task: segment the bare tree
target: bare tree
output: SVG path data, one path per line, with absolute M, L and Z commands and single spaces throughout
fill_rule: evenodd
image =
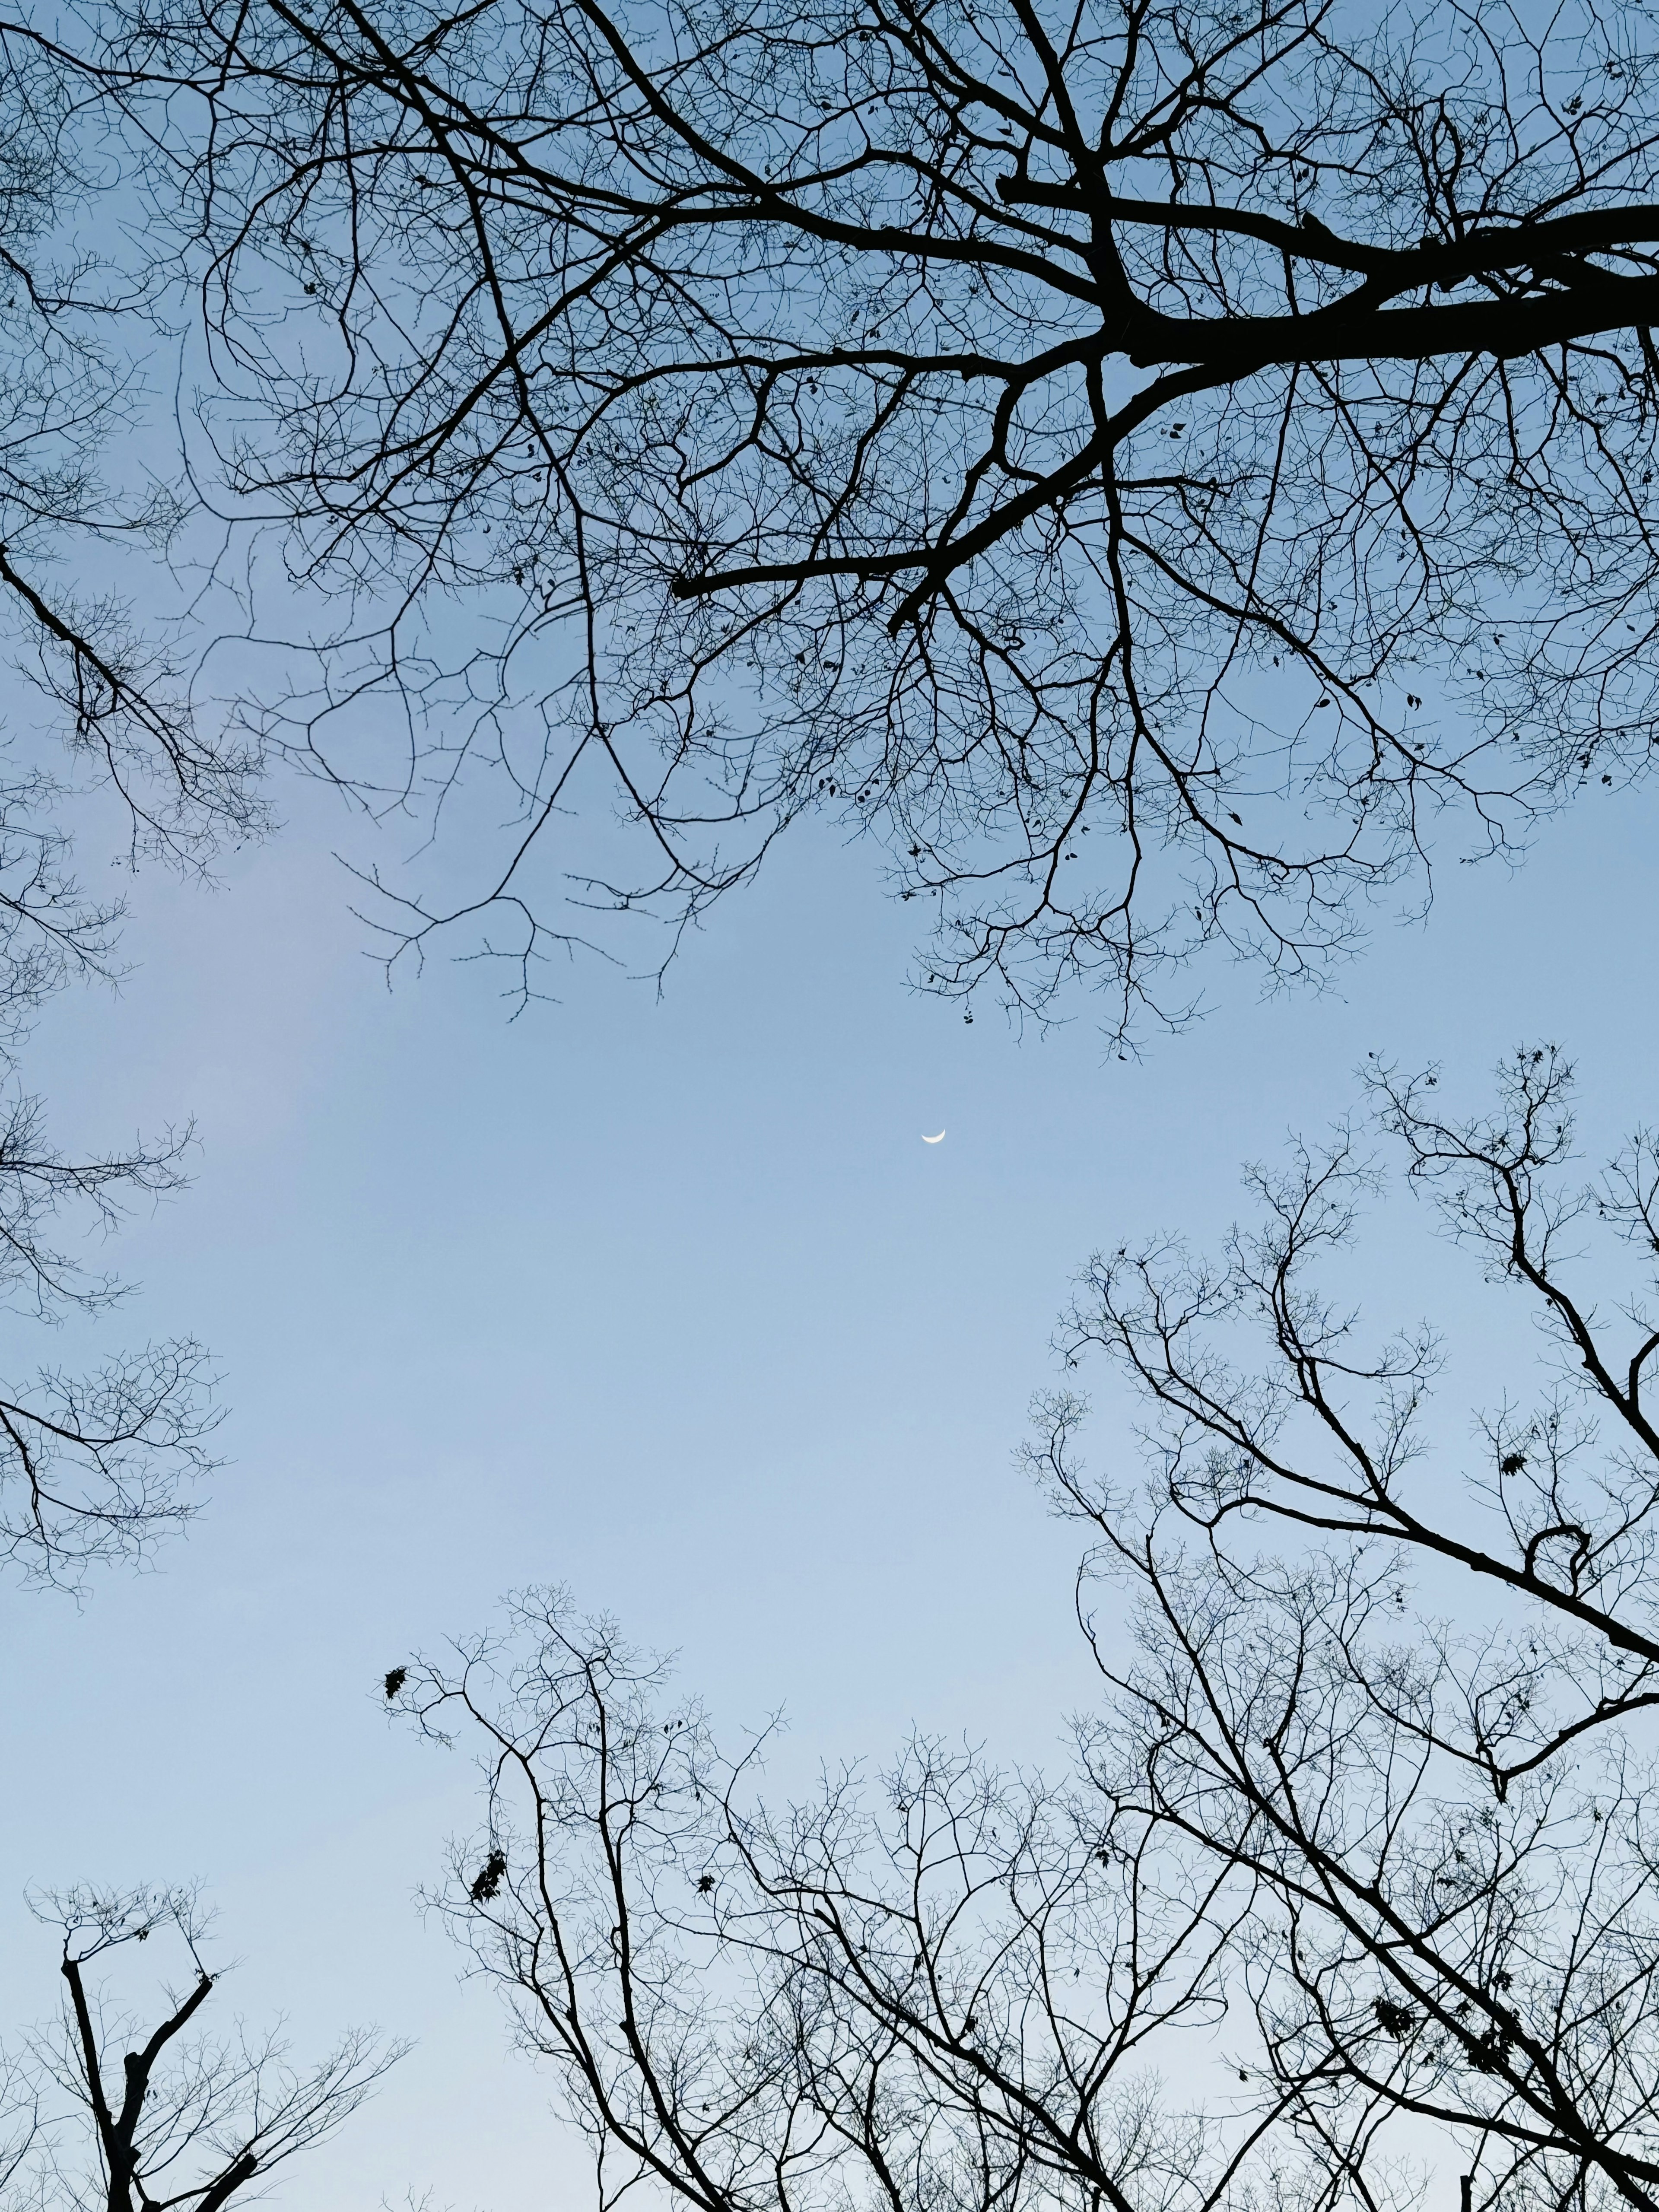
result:
M 140 1554 L 193 1513 L 189 1487 L 213 1466 L 208 1442 L 222 1415 L 213 1402 L 211 1360 L 193 1338 L 172 1338 L 112 1354 L 88 1372 L 46 1366 L 30 1379 L 0 1383 L 0 1552 L 39 1581 L 70 1582 L 94 1560 Z M 46 1139 L 40 1102 L 15 1091 L 0 1114 L 0 1306 L 15 1316 L 54 1324 L 73 1311 L 93 1316 L 120 1302 L 126 1287 L 112 1277 L 90 1272 L 48 1239 L 60 1216 L 77 1212 L 109 1231 L 133 1200 L 177 1188 L 188 1129 L 106 1158 L 68 1159 Z
M 1134 1808 L 1113 1809 L 1089 1784 L 1058 1789 L 936 1743 L 915 1741 L 878 1784 L 849 1771 L 830 1777 L 817 1799 L 770 1814 L 752 1788 L 759 1742 L 734 1762 L 720 1755 L 700 1711 L 668 1694 L 665 1671 L 620 1645 L 609 1623 L 580 1621 L 562 1593 L 530 1593 L 514 1603 L 505 1634 L 462 1644 L 442 1663 L 394 1670 L 387 1692 L 428 1733 L 480 1746 L 489 1791 L 485 1832 L 455 1854 L 450 1886 L 434 1898 L 479 1966 L 508 1996 L 520 2046 L 550 2066 L 592 2148 L 600 2204 L 611 2206 L 642 2184 L 705 2212 L 884 2204 L 895 2212 L 1046 2205 L 1204 2212 L 1225 2205 L 1348 2203 L 1374 2120 L 1346 2112 L 1355 2138 L 1334 2159 L 1292 2124 L 1293 2094 L 1200 2096 L 1206 2036 L 1229 2021 L 1227 1958 L 1251 1913 L 1254 1883 L 1199 1853 L 1182 1860 Z M 1189 2075 L 1172 2096 L 1152 2070 L 1162 2063 Z M 1370 2174 L 1371 2205 L 1393 2201 L 1385 2177 Z
M 1446 817 L 1461 850 L 1504 848 L 1568 793 L 1642 774 L 1655 744 L 1653 494 L 1658 287 L 1654 31 L 1641 7 L 1582 0 L 1540 17 L 1504 0 L 1377 10 L 1346 0 L 496 0 L 454 10 L 426 0 L 130 0 L 105 40 L 192 229 L 213 374 L 207 417 L 234 508 L 288 518 L 267 635 L 295 635 L 295 580 L 311 594 L 319 670 L 271 707 L 269 729 L 375 811 L 419 816 L 512 798 L 499 865 L 461 894 L 382 909 L 396 951 L 465 918 L 531 982 L 536 953 L 647 908 L 686 918 L 752 872 L 782 826 L 816 808 L 881 836 L 896 889 L 937 923 L 921 975 L 946 993 L 988 981 L 1037 1009 L 1068 975 L 1103 980 L 1126 1024 L 1146 1004 L 1179 1018 L 1182 963 L 1217 939 L 1285 976 L 1318 967 L 1353 942 L 1356 896 L 1405 883 Z M 606 786 L 644 843 L 632 859 L 592 817 Z M 549 872 L 589 915 L 560 923 Z
M 1073 1402 L 1051 1401 L 1045 1466 L 1064 1503 L 1087 1518 L 1142 1605 L 1139 1663 L 1100 1659 L 1137 1717 L 1088 1753 L 1105 1785 L 1179 1836 L 1258 1875 L 1272 1903 L 1249 1966 L 1276 2066 L 1319 2087 L 1331 2111 L 1389 2094 L 1402 2112 L 1454 2127 L 1484 2197 L 1549 2204 L 1654 2202 L 1659 2189 L 1659 1882 L 1650 1712 L 1659 1697 L 1650 1575 L 1659 1448 L 1641 1393 L 1655 1349 L 1656 1166 L 1652 1134 L 1640 1131 L 1595 1181 L 1574 1179 L 1569 1068 L 1552 1048 L 1523 1051 L 1502 1073 L 1498 1112 L 1464 1121 L 1440 1111 L 1438 1078 L 1371 1074 L 1380 1115 L 1453 1235 L 1535 1305 L 1547 1347 L 1526 1388 L 1474 1423 L 1473 1451 L 1428 1417 L 1440 1349 L 1426 1330 L 1369 1345 L 1358 1309 L 1322 1280 L 1352 1236 L 1359 1203 L 1378 1182 L 1346 1132 L 1280 1176 L 1255 1175 L 1261 1220 L 1210 1265 L 1165 1243 L 1095 1262 L 1064 1340 L 1070 1358 L 1102 1346 L 1145 1395 L 1154 1476 L 1141 1502 L 1088 1480 L 1074 1462 Z
M 14 2101 L 22 2122 L 0 2174 L 0 2202 L 11 2212 L 35 2206 L 98 2208 L 98 2212 L 217 2212 L 233 2199 L 262 2195 L 275 2170 L 332 2133 L 362 2102 L 404 2050 L 371 2033 L 351 2032 L 309 2073 L 295 2073 L 277 2034 L 252 2035 L 240 2024 L 230 2040 L 213 2040 L 198 2025 L 216 1985 L 202 1959 L 206 1923 L 194 1892 L 142 1890 L 121 1895 L 77 1890 L 42 1901 L 41 1916 L 62 1929 L 65 2009 L 60 2030 L 36 2039 L 13 2065 Z M 103 1980 L 113 1954 L 155 1938 L 183 1950 L 186 1981 L 166 1990 L 164 2015 L 149 2029 L 110 2005 Z
M 161 629 L 162 601 L 132 612 L 116 587 L 138 567 L 153 578 L 183 513 L 178 471 L 149 428 L 145 356 L 161 338 L 155 276 L 113 215 L 130 205 L 132 184 L 98 78 L 36 23 L 0 24 L 0 641 L 17 670 L 0 739 L 0 1306 L 15 1324 L 100 1312 L 121 1296 L 115 1279 L 69 1258 L 65 1231 L 112 1231 L 127 1208 L 178 1188 L 189 1128 L 71 1156 L 49 1137 L 43 1105 L 23 1082 L 20 1063 L 34 1016 L 70 983 L 117 984 L 121 901 L 88 896 L 73 872 L 75 835 L 89 830 L 117 862 L 204 869 L 223 842 L 246 839 L 262 827 L 257 755 L 244 734 L 218 732 L 194 715 Z M 48 1365 L 33 1377 L 9 1341 L 0 1391 L 0 1552 L 51 1580 L 73 1577 L 93 1558 L 140 1550 L 186 1515 L 188 1483 L 208 1466 L 204 1440 L 212 1425 L 207 1359 L 193 1340 L 176 1338 L 115 1353 L 82 1375 Z
M 159 632 L 148 637 L 118 591 L 125 548 L 151 579 L 185 514 L 184 483 L 148 412 L 144 359 L 160 337 L 155 274 L 123 237 L 119 219 L 132 186 L 96 76 L 70 49 L 26 21 L 0 24 L 0 614 L 42 707 L 40 728 L 17 711 L 7 716 L 5 772 L 0 775 L 0 938 L 7 959 L 0 1007 L 7 1012 L 70 975 L 105 971 L 113 909 L 82 898 L 66 874 L 66 818 L 94 787 L 115 793 L 128 856 L 199 862 L 222 836 L 241 839 L 261 827 L 256 755 L 241 736 L 220 737 L 192 714 L 182 676 Z M 52 764 L 52 748 L 67 740 L 68 777 Z M 29 979 L 21 1000 L 12 969 Z
M 1299 1149 L 1288 1174 L 1250 1173 L 1262 1220 L 1255 1231 L 1235 1231 L 1216 1264 L 1164 1242 L 1091 1262 L 1061 1342 L 1068 1360 L 1105 1348 L 1154 1409 L 1158 1512 L 1201 1537 L 1208 1557 L 1251 1557 L 1264 1522 L 1342 1541 L 1345 1559 L 1385 1547 L 1414 1565 L 1460 1571 L 1528 1622 L 1522 1644 L 1535 1656 L 1453 1741 L 1497 1801 L 1595 1724 L 1646 1710 L 1659 1692 L 1659 1637 L 1651 1570 L 1659 1509 L 1659 1432 L 1643 1400 L 1644 1376 L 1659 1350 L 1659 1139 L 1640 1128 L 1595 1180 L 1573 1179 L 1572 1070 L 1553 1047 L 1523 1050 L 1501 1072 L 1498 1112 L 1462 1121 L 1440 1112 L 1436 1071 L 1407 1082 L 1377 1065 L 1368 1079 L 1384 1125 L 1404 1146 L 1408 1182 L 1431 1197 L 1451 1236 L 1479 1251 L 1492 1278 L 1528 1295 L 1551 1346 L 1543 1392 L 1521 1393 L 1479 1421 L 1480 1470 L 1455 1486 L 1424 1480 L 1424 1411 L 1442 1356 L 1426 1328 L 1364 1351 L 1358 1309 L 1321 1289 L 1319 1268 L 1351 1242 L 1363 1202 L 1380 1181 L 1345 1128 L 1326 1152 Z M 1597 1294 L 1584 1291 L 1583 1234 L 1595 1228 L 1604 1248 Z M 1054 1463 L 1063 1463 L 1072 1408 L 1054 1401 Z M 1543 1680 L 1574 1698 L 1570 1714 L 1552 1721 Z M 1094 1515 L 1102 1499 L 1063 1493 Z M 1604 1310 L 1609 1289 L 1621 1295 L 1611 1323 Z M 1243 1352 L 1265 1340 L 1267 1365 Z
M 1367 1350 L 1358 1315 L 1327 1281 L 1379 1178 L 1349 1131 L 1254 1183 L 1262 1215 L 1212 1267 L 1164 1242 L 1094 1263 L 1063 1340 L 1069 1358 L 1103 1348 L 1147 1401 L 1150 1482 L 1096 1480 L 1078 1458 L 1079 1400 L 1048 1399 L 1037 1471 L 1092 1534 L 1080 1607 L 1108 1694 L 1070 1730 L 1069 1771 L 1056 1783 L 921 1742 L 873 1790 L 849 1772 L 787 1811 L 768 1810 L 748 1754 L 723 1761 L 702 1717 L 560 1601 L 522 1600 L 505 1635 L 387 1677 L 387 1695 L 426 1728 L 481 1744 L 490 1795 L 484 1832 L 456 1856 L 442 1904 L 482 1968 L 505 1988 L 526 2048 L 555 2063 L 613 2196 L 647 2174 L 708 2212 L 817 2203 L 968 2206 L 1047 2199 L 1146 2212 L 1155 2207 L 1413 2203 L 1434 2163 L 1462 2174 L 1464 2206 L 1583 2207 L 1659 2203 L 1659 1785 L 1652 1760 L 1651 1543 L 1659 1457 L 1642 1428 L 1641 1379 L 1656 1350 L 1654 1143 L 1641 1134 L 1589 1185 L 1572 1180 L 1567 1068 L 1547 1049 L 1511 1063 L 1495 1116 L 1462 1122 L 1438 1111 L 1438 1081 L 1375 1072 L 1374 1093 L 1415 1182 L 1543 1315 L 1546 1353 L 1522 1352 L 1528 1386 L 1475 1423 L 1475 1464 L 1429 1415 L 1436 1347 L 1423 1330 Z M 1595 1278 L 1624 1316 L 1608 1322 L 1581 1288 L 1595 1230 Z

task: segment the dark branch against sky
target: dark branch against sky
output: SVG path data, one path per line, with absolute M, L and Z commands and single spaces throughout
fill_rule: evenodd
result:
M 1654 34 L 1638 7 L 1396 9 L 1131 0 L 1048 10 L 1024 0 L 598 4 L 275 4 L 131 9 L 118 92 L 155 146 L 154 191 L 185 228 L 210 345 L 203 419 L 242 511 L 283 518 L 283 610 L 308 594 L 313 659 L 268 708 L 263 731 L 377 808 L 430 810 L 493 775 L 509 817 L 498 860 L 454 901 L 381 907 L 395 956 L 463 916 L 534 984 L 538 952 L 654 910 L 681 924 L 750 875 L 790 820 L 822 808 L 879 840 L 893 889 L 926 919 L 921 981 L 1043 1011 L 1069 978 L 1101 983 L 1110 1025 L 1182 1013 L 1188 957 L 1217 943 L 1285 975 L 1322 972 L 1352 947 L 1372 896 L 1406 891 L 1432 854 L 1504 851 L 1581 786 L 1642 775 L 1656 740 L 1652 492 L 1659 275 Z M 608 794 L 637 836 L 632 861 L 591 828 Z

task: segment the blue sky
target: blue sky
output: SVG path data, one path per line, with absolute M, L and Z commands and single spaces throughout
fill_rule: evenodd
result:
M 510 1023 L 482 970 L 440 965 L 387 996 L 330 854 L 343 826 L 317 793 L 284 793 L 289 829 L 210 894 L 154 878 L 139 884 L 126 989 L 62 1003 L 42 1028 L 30 1071 L 70 1138 L 196 1115 L 202 1140 L 193 1189 L 123 1238 L 119 1261 L 143 1285 L 126 1334 L 197 1330 L 219 1354 L 229 1414 L 209 1512 L 149 1574 L 105 1576 L 82 1603 L 9 1594 L 3 1609 L 8 1818 L 0 1826 L 0 1952 L 14 2020 L 51 2009 L 54 1959 L 21 1903 L 27 1881 L 204 1878 L 222 1907 L 222 1954 L 244 1961 L 224 1997 L 254 2019 L 285 2008 L 302 2049 L 366 2018 L 416 2037 L 416 2051 L 339 2142 L 296 2171 L 281 2201 L 329 2212 L 431 2189 L 436 2206 L 509 2208 L 580 2201 L 582 2170 L 483 1990 L 458 1986 L 458 1961 L 412 1901 L 473 1802 L 467 1768 L 390 1729 L 375 1707 L 378 1676 L 416 1646 L 478 1624 L 507 1586 L 555 1578 L 663 1648 L 730 1727 L 787 1708 L 778 1788 L 826 1756 L 885 1753 L 913 1719 L 1026 1759 L 1054 1757 L 1064 1713 L 1091 1693 L 1070 1611 L 1075 1536 L 1047 1519 L 1011 1462 L 1070 1278 L 1092 1247 L 1164 1224 L 1212 1237 L 1238 1209 L 1238 1164 L 1341 1109 L 1366 1050 L 1446 1061 L 1452 1085 L 1478 1104 L 1492 1061 L 1521 1038 L 1559 1037 L 1578 1058 L 1600 1133 L 1654 1111 L 1651 853 L 1659 805 L 1595 788 L 1518 874 L 1449 868 L 1425 924 L 1389 926 L 1332 992 L 1261 1001 L 1248 974 L 1212 977 L 1212 1017 L 1120 1065 L 1074 1001 L 1070 1027 L 1039 1040 L 907 994 L 905 915 L 880 898 L 868 857 L 811 828 L 786 840 L 758 890 L 728 905 L 690 949 L 663 1001 L 602 971 L 573 976 L 567 1001 Z M 1506 1342 L 1477 1273 L 1426 1241 L 1409 1206 L 1382 1224 L 1369 1288 L 1401 1320 L 1429 1312 L 1478 1346 Z M 1103 1404 L 1097 1453 L 1130 1449 L 1121 1410 Z

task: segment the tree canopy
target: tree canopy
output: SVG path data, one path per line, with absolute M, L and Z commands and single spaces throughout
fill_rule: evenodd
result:
M 612 946 L 642 908 L 684 921 L 753 871 L 781 828 L 814 809 L 876 834 L 897 893 L 927 920 L 923 981 L 1042 1009 L 1068 976 L 1101 982 L 1119 1024 L 1187 1005 L 1186 962 L 1217 940 L 1283 975 L 1318 969 L 1352 945 L 1369 894 L 1402 895 L 1431 854 L 1509 849 L 1568 794 L 1640 775 L 1655 746 L 1653 495 L 1658 282 L 1654 28 L 1639 5 L 1365 7 L 1355 0 L 665 0 L 234 5 L 135 0 L 100 46 L 110 84 L 154 149 L 154 206 L 184 224 L 206 333 L 200 396 L 224 512 L 282 550 L 235 570 L 251 634 L 315 649 L 264 701 L 264 731 L 379 809 L 432 814 L 477 774 L 506 830 L 461 895 L 380 909 L 396 951 L 465 920 L 533 986 L 537 953 L 583 936 Z M 637 842 L 618 847 L 604 822 L 607 791 Z
M 126 869 L 143 860 L 194 871 L 263 825 L 256 750 L 236 728 L 193 715 L 181 660 L 156 618 L 171 611 L 155 600 L 134 609 L 128 590 L 140 563 L 155 571 L 180 515 L 184 495 L 167 447 L 137 435 L 146 417 L 138 366 L 157 332 L 156 272 L 109 217 L 125 173 L 96 71 L 34 25 L 0 25 L 0 607 L 12 674 L 0 738 L 0 1307 L 13 1321 L 54 1322 L 109 1310 L 124 1294 L 118 1279 L 76 1255 L 70 1233 L 111 1232 L 128 1208 L 177 1189 L 191 1135 L 189 1125 L 68 1152 L 52 1135 L 46 1107 L 25 1080 L 26 1048 L 36 1017 L 67 986 L 118 982 L 123 900 L 89 895 L 77 875 L 77 839 Z M 0 1385 L 0 1554 L 51 1580 L 73 1577 L 92 1559 L 142 1550 L 187 1515 L 189 1482 L 208 1466 L 210 1361 L 194 1339 L 174 1337 L 112 1352 L 80 1374 L 48 1364 L 32 1376 L 12 1365 Z
M 44 2212 L 47 2206 L 100 2212 L 216 2212 L 234 2200 L 259 2197 L 287 2161 L 329 2137 L 361 2105 L 409 2046 L 362 2030 L 349 2031 L 320 2062 L 303 2074 L 294 2069 L 279 2029 L 255 2032 L 240 2021 L 228 2037 L 203 2032 L 201 2019 L 218 1979 L 205 1963 L 211 1917 L 191 1887 L 108 1892 L 82 1887 L 35 1899 L 36 1916 L 58 1930 L 64 2002 L 60 2022 L 0 2058 L 0 2203 L 9 2212 Z M 122 2002 L 109 1970 L 151 1940 L 184 1958 L 185 1980 L 164 1989 L 161 2017 L 149 2027 Z

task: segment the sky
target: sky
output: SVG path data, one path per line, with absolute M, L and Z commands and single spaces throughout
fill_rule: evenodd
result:
M 809 826 L 693 942 L 662 1000 L 606 972 L 573 976 L 565 1002 L 511 1019 L 483 970 L 440 963 L 388 994 L 332 853 L 344 833 L 324 794 L 284 789 L 285 830 L 206 891 L 157 877 L 137 884 L 125 989 L 62 1000 L 44 1022 L 28 1065 L 67 1141 L 196 1116 L 193 1188 L 131 1226 L 114 1255 L 142 1287 L 118 1327 L 127 1339 L 191 1330 L 212 1345 L 228 1411 L 206 1511 L 150 1571 L 102 1574 L 80 1601 L 8 1589 L 0 1603 L 5 1818 L 0 1821 L 0 1964 L 13 2022 L 52 2011 L 56 1956 L 24 1901 L 27 1885 L 200 1879 L 221 1912 L 215 1958 L 239 1962 L 222 2001 L 256 2021 L 286 2012 L 301 2056 L 366 2020 L 415 2039 L 414 2052 L 336 2143 L 295 2167 L 279 2202 L 331 2212 L 421 2197 L 463 2212 L 585 2203 L 585 2168 L 497 2010 L 416 1902 L 477 1802 L 467 1759 L 416 1742 L 379 1710 L 387 1668 L 486 1621 L 504 1589 L 556 1580 L 678 1664 L 728 1733 L 785 1710 L 776 1788 L 846 1755 L 880 1762 L 913 1723 L 983 1743 L 1000 1757 L 1057 1761 L 1065 1717 L 1095 1694 L 1071 1611 L 1077 1532 L 1050 1519 L 1012 1461 L 1032 1393 L 1056 1379 L 1048 1339 L 1072 1279 L 1093 1248 L 1165 1225 L 1214 1242 L 1240 1210 L 1239 1167 L 1342 1110 L 1367 1051 L 1446 1064 L 1448 1092 L 1480 1105 L 1492 1063 L 1521 1040 L 1559 1039 L 1583 1072 L 1592 1144 L 1656 1110 L 1651 860 L 1659 800 L 1595 788 L 1518 872 L 1449 868 L 1425 922 L 1377 925 L 1369 952 L 1328 991 L 1261 1000 L 1248 972 L 1213 975 L 1209 1018 L 1120 1063 L 1074 1000 L 1068 1027 L 1032 1038 L 908 993 L 906 915 L 881 897 L 869 854 Z M 1486 1286 L 1399 1200 L 1380 1221 L 1365 1288 L 1391 1320 L 1431 1316 L 1492 1363 L 1514 1349 Z M 1114 1466 L 1133 1464 L 1127 1413 L 1103 1391 L 1091 1448 Z M 9 1357 L 29 1365 L 40 1348 L 18 1325 Z

